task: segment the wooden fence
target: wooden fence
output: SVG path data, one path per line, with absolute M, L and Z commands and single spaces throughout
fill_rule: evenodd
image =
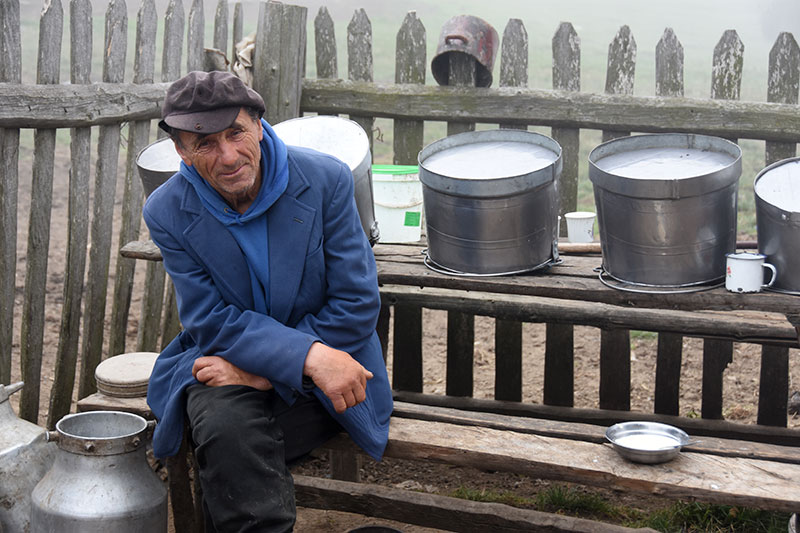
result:
M 158 351 L 178 330 L 172 293 L 159 262 L 147 262 L 136 346 L 126 346 L 126 332 L 137 311 L 131 309 L 135 272 L 146 264 L 118 257 L 113 236 L 120 245 L 143 237 L 140 214 L 144 194 L 135 169 L 135 155 L 151 140 L 151 120 L 157 119 L 167 84 L 188 70 L 205 69 L 203 0 L 193 0 L 186 11 L 181 0 L 172 0 L 160 20 L 153 0 L 141 0 L 136 22 L 135 50 L 127 51 L 128 10 L 123 0 L 110 0 L 105 15 L 102 82 L 90 83 L 92 33 L 90 0 L 69 0 L 70 84 L 62 84 L 59 75 L 64 17 L 61 0 L 47 0 L 41 13 L 36 84 L 21 84 L 20 0 L 3 0 L 0 8 L 0 142 L 2 149 L 0 184 L 0 382 L 10 382 L 12 365 L 19 363 L 25 386 L 19 406 L 22 418 L 38 420 L 43 357 L 56 359 L 46 424 L 50 426 L 69 411 L 74 392 L 81 398 L 94 391 L 93 371 L 102 358 L 132 349 Z M 259 6 L 253 86 L 266 98 L 268 120 L 273 123 L 305 113 L 347 114 L 372 135 L 375 118 L 393 119 L 393 162 L 413 165 L 422 146 L 426 120 L 446 122 L 448 134 L 475 129 L 475 123 L 499 124 L 502 128 L 552 127 L 552 135 L 563 147 L 564 162 L 560 188 L 562 213 L 576 208 L 580 130 L 601 130 L 604 141 L 634 132 L 687 132 L 766 141 L 765 164 L 794 155 L 800 138 L 800 50 L 792 34 L 780 33 L 769 56 L 768 102 L 740 102 L 743 46 L 735 30 L 725 31 L 713 52 L 712 87 L 709 99 L 683 98 L 683 49 L 675 34 L 667 27 L 656 49 L 656 95 L 633 96 L 637 46 L 628 26 L 621 27 L 610 43 L 604 95 L 580 92 L 580 41 L 571 23 L 561 23 L 553 38 L 553 88 L 527 88 L 527 34 L 521 19 L 510 19 L 502 34 L 498 87 L 475 89 L 474 64 L 452 64 L 449 87 L 426 86 L 426 28 L 413 11 L 407 14 L 397 33 L 395 84 L 373 83 L 371 22 L 363 9 L 356 11 L 347 28 L 347 79 L 339 78 L 333 21 L 324 6 L 315 17 L 316 78 L 304 78 L 307 9 L 268 1 Z M 68 234 L 60 317 L 48 316 L 45 301 L 48 265 L 56 132 L 63 127 L 71 129 Z M 33 175 L 26 245 L 16 242 L 21 128 L 34 128 Z M 219 0 L 214 19 L 213 48 L 229 52 L 243 36 L 244 18 L 241 4 Z M 473 316 L 450 311 L 448 357 L 455 367 L 460 357 L 471 366 Z M 548 350 L 563 355 L 549 359 L 572 365 L 572 325 L 547 325 Z M 680 335 L 662 334 L 659 338 L 659 361 L 672 362 L 657 379 L 679 380 Z M 630 339 L 627 330 L 603 330 L 601 344 L 606 354 L 628 359 Z M 394 310 L 394 327 L 409 332 L 420 331 L 421 308 L 398 305 Z M 567 406 L 572 400 L 572 383 L 545 382 L 544 403 Z M 709 363 L 724 367 L 731 358 L 732 344 L 724 340 L 707 345 Z M 411 335 L 395 339 L 394 350 L 421 361 L 421 339 Z M 786 377 L 788 348 L 765 346 L 770 364 Z M 164 25 L 161 80 L 154 80 L 157 25 Z M 60 322 L 58 346 L 44 346 L 43 331 L 47 319 Z M 520 323 L 497 320 L 498 338 L 519 339 Z M 786 426 L 786 411 L 759 414 L 759 423 Z M 600 408 L 626 409 L 630 402 L 616 394 Z M 672 413 L 678 408 L 673 399 L 656 400 L 656 412 Z M 134 54 L 132 83 L 124 83 L 127 54 Z M 14 320 L 15 294 L 21 282 L 22 317 Z M 23 250 L 25 273 L 19 283 L 15 278 L 19 250 Z M 395 387 L 416 390 L 418 383 L 404 383 L 402 373 L 395 377 Z M 702 410 L 705 416 L 721 418 L 721 405 Z M 121 144 L 126 155 L 124 168 L 118 168 Z M 122 206 L 115 206 L 115 194 L 122 188 Z M 450 388 L 447 393 L 463 395 L 465 391 Z M 127 124 L 127 139 L 120 135 Z

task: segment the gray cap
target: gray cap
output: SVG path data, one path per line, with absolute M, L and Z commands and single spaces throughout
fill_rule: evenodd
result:
M 259 94 L 245 85 L 238 77 L 230 73 L 221 71 L 204 72 L 195 70 L 174 82 L 168 89 L 162 108 L 162 119 L 158 126 L 167 131 L 171 128 L 201 134 L 209 134 L 221 131 L 229 127 L 237 117 L 242 107 L 255 108 L 261 115 L 266 110 L 263 100 Z

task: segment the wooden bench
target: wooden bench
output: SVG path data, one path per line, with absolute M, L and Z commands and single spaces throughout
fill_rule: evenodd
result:
M 698 443 L 686 447 L 675 460 L 659 465 L 642 465 L 629 462 L 620 457 L 604 439 L 605 426 L 456 409 L 396 401 L 385 456 L 391 458 L 440 462 L 484 470 L 514 472 L 539 478 L 692 501 L 744 506 L 768 510 L 791 512 L 800 510 L 800 448 L 795 447 L 705 436 Z M 402 490 L 360 485 L 350 482 L 297 476 L 296 485 L 298 505 L 351 512 L 430 527 L 463 531 L 522 531 L 547 524 L 554 531 L 626 531 L 611 525 L 562 517 L 553 525 L 553 515 L 426 494 L 410 494 Z M 185 455 L 170 463 L 170 486 L 176 520 L 190 520 L 199 505 L 192 499 L 187 470 L 176 469 L 180 463 L 187 464 Z M 110 398 L 99 393 L 79 401 L 79 410 L 114 409 L 130 411 L 150 416 L 143 399 Z M 347 454 L 359 453 L 346 434 L 342 434 L 325 445 L 326 449 Z M 684 428 L 692 434 L 693 428 L 684 424 Z

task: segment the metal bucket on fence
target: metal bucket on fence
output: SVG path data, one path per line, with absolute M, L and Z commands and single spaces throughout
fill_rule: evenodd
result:
M 379 231 L 374 212 L 371 167 L 372 162 L 369 139 L 362 127 L 352 120 L 333 116 L 311 116 L 287 120 L 274 125 L 273 128 L 276 133 L 286 144 L 309 148 L 334 156 L 348 165 L 353 175 L 355 188 L 354 194 L 363 230 L 373 245 L 379 240 Z
M 490 87 L 492 82 L 492 71 L 499 43 L 499 38 L 495 29 L 484 20 L 474 16 L 466 15 L 460 15 L 451 18 L 442 26 L 436 53 L 431 64 L 431 72 L 439 85 L 448 85 L 450 56 L 454 54 L 465 54 L 475 59 L 477 67 L 476 78 L 476 87 Z
M 423 201 L 427 233 L 429 266 L 455 274 L 478 275 L 497 275 L 524 272 L 547 266 L 557 259 L 557 223 L 559 199 L 557 185 L 562 166 L 561 149 L 556 141 L 539 133 L 517 130 L 489 130 L 463 133 L 445 138 L 428 145 L 419 154 L 420 181 L 423 185 Z
M 114 411 L 93 411 L 64 416 L 56 425 L 56 431 L 50 435 L 57 442 L 58 450 L 52 467 L 32 491 L 31 532 L 57 531 L 63 533 L 113 533 L 167 532 L 167 492 L 164 484 L 148 465 L 145 455 L 145 445 L 148 423 L 139 415 Z
M 0 530 L 9 533 L 20 533 L 29 531 L 31 504 L 31 491 L 51 467 L 56 453 L 55 445 L 46 441 L 47 433 L 45 429 L 25 420 L 18 418 L 9 401 L 9 396 L 23 387 L 23 383 L 19 382 L 6 386 L 0 384 L 0 481 Z
M 589 176 L 593 184 L 605 271 L 616 280 L 637 285 L 669 287 L 693 286 L 720 280 L 725 276 L 726 254 L 735 251 L 738 183 L 741 172 L 741 151 L 735 143 L 716 137 L 685 134 L 655 134 L 619 138 L 600 145 L 589 154 Z
M 762 170 L 755 179 L 754 188 L 756 207 L 758 246 L 760 252 L 767 256 L 767 261 L 776 267 L 777 273 L 771 289 L 795 293 L 800 293 L 800 158 L 796 157 L 776 162 Z
M 139 174 L 146 196 L 149 196 L 152 192 L 180 169 L 181 158 L 177 151 L 171 138 L 167 137 L 150 144 L 140 151 L 136 158 L 136 162 Z

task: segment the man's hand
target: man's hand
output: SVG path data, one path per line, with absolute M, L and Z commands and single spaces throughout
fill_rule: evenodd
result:
M 346 409 L 364 401 L 366 397 L 366 382 L 373 377 L 372 373 L 366 369 L 346 352 L 329 347 L 319 342 L 314 342 L 308 352 L 304 367 L 304 374 L 310 377 L 315 383 L 331 401 L 337 413 L 343 413 Z
M 265 391 L 273 388 L 271 384 L 266 378 L 245 371 L 222 358 L 217 356 L 207 356 L 196 359 L 193 365 L 192 373 L 195 378 L 206 385 L 214 387 L 228 385 L 245 385 L 260 390 Z

